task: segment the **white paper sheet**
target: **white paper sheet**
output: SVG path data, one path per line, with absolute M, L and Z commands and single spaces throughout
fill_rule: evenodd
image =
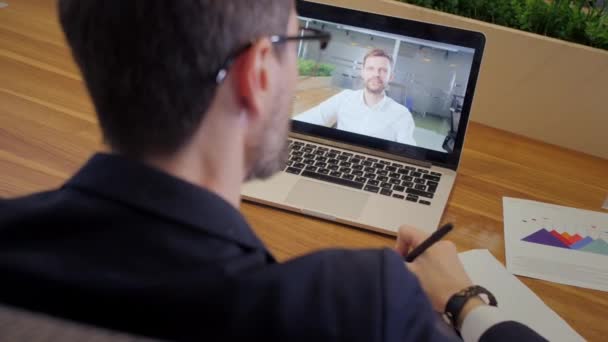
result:
M 571 285 L 599 290 L 608 291 L 608 214 L 537 202 L 504 197 L 503 202 L 504 226 L 507 269 L 515 274 Z
M 506 319 L 520 322 L 530 327 L 550 341 L 584 341 L 584 338 L 573 329 L 558 315 L 552 310 L 532 291 L 518 279 L 507 271 L 501 263 L 487 250 L 472 250 L 459 255 L 467 272 L 474 283 L 486 288 L 495 295 L 502 313 Z

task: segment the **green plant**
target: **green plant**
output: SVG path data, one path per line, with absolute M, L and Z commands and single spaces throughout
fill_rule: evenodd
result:
M 509 27 L 552 37 L 568 41 L 608 50 L 608 1 L 604 1 L 602 7 L 594 6 L 597 2 L 593 0 L 554 0 L 550 1 L 544 0 L 397 0 L 415 5 L 471 18 Z
M 333 71 L 335 70 L 335 67 L 332 65 L 324 63 L 317 63 L 316 61 L 303 59 L 298 59 L 298 71 L 300 76 L 315 76 L 324 77 L 331 76 Z

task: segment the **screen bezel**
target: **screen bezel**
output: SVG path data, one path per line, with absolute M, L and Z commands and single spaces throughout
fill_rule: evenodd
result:
M 457 134 L 453 152 L 445 153 L 420 147 L 416 147 L 340 130 L 320 126 L 303 122 L 292 120 L 292 132 L 320 138 L 400 156 L 406 158 L 428 162 L 438 166 L 456 170 L 459 164 L 474 96 L 485 45 L 485 37 L 482 33 L 400 18 L 393 17 L 305 1 L 296 0 L 298 16 L 371 30 L 470 48 L 475 50 Z

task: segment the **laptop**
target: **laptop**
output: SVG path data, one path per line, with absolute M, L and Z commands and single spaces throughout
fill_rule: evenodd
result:
M 401 225 L 408 224 L 430 232 L 438 227 L 456 178 L 486 39 L 482 33 L 303 1 L 296 1 L 301 27 L 328 32 L 333 37 L 324 51 L 313 41 L 302 41 L 298 47 L 300 77 L 298 81 L 289 140 L 289 160 L 283 171 L 267 180 L 249 182 L 243 187 L 242 196 L 246 200 L 386 234 L 395 235 Z

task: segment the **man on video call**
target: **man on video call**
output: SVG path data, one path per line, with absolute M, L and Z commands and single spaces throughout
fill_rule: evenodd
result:
M 270 177 L 284 167 L 290 109 L 297 79 L 296 43 L 303 39 L 327 42 L 328 35 L 299 29 L 294 2 L 285 0 L 104 0 L 59 0 L 59 11 L 62 27 L 94 103 L 102 132 L 112 152 L 96 154 L 60 188 L 15 199 L 0 199 L 0 303 L 113 330 L 174 341 L 450 341 L 457 329 L 467 341 L 542 341 L 530 328 L 502 317 L 500 309 L 487 304 L 477 292 L 461 292 L 474 286 L 459 260 L 455 245 L 446 240 L 435 244 L 413 262 L 405 265 L 403 258 L 429 236 L 412 227 L 401 227 L 395 248 L 358 250 L 330 249 L 278 263 L 239 211 L 243 181 Z M 449 335 L 435 312 L 443 312 L 451 298 L 455 299 Z M 379 78 L 369 84 L 372 89 L 382 89 L 387 78 Z
M 381 49 L 374 49 L 365 55 L 361 72 L 364 85 L 364 89 L 355 91 L 351 90 L 345 90 L 309 110 L 294 117 L 296 120 L 338 129 L 405 144 L 417 146 L 413 136 L 415 124 L 411 114 L 406 107 L 398 103 L 385 94 L 390 81 L 394 79 L 394 62 L 392 57 Z

